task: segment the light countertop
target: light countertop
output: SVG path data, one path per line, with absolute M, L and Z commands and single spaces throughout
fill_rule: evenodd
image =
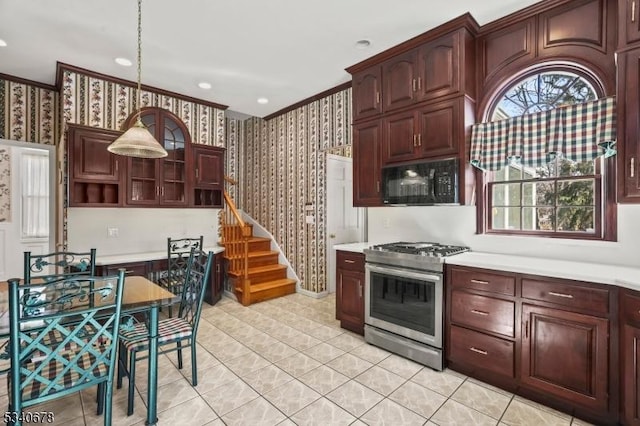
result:
M 122 254 L 103 256 L 98 255 L 96 258 L 96 265 L 101 266 L 121 263 L 138 262 L 163 259 L 167 258 L 167 251 L 166 251 Z M 215 245 L 217 246 L 205 247 L 204 249 L 205 253 L 210 251 L 216 254 L 224 251 L 224 247 Z
M 362 253 L 365 248 L 368 248 L 373 244 L 369 242 L 356 242 L 358 243 L 354 243 L 338 244 L 333 246 L 334 250 Z
M 472 251 L 459 254 L 445 258 L 446 264 L 483 268 L 503 271 L 537 275 L 614 285 L 640 291 L 640 268 L 603 264 L 572 261 L 534 257 L 517 256 L 477 252 Z

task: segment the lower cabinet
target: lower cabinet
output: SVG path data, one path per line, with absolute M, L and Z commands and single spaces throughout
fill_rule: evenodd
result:
M 622 339 L 627 355 L 626 361 L 627 369 L 618 376 L 617 319 L 617 287 L 514 273 L 448 265 L 446 270 L 447 278 L 446 323 L 446 354 L 449 365 L 453 369 L 597 424 L 617 424 L 619 416 L 619 394 L 618 377 L 624 377 L 627 401 L 623 403 L 625 410 L 634 402 L 632 415 L 638 422 L 638 364 L 640 357 L 636 355 L 640 345 L 636 339 L 640 338 L 640 314 L 635 328 L 626 331 Z M 626 420 L 627 424 L 639 424 Z
M 364 287 L 365 281 L 364 258 L 364 254 L 351 252 L 337 251 L 336 256 L 336 315 L 341 323 L 341 327 L 362 335 L 364 334 Z
M 623 423 L 627 425 L 640 426 L 640 292 L 626 290 L 621 293 L 620 301 L 621 313 L 621 365 L 622 411 Z
M 166 258 L 134 262 L 103 265 L 96 266 L 96 275 L 112 275 L 117 274 L 120 268 L 125 268 L 125 275 L 139 276 L 143 276 L 155 281 L 167 268 L 167 259 Z M 223 262 L 223 257 L 221 253 L 214 254 L 214 261 L 213 261 L 208 283 L 205 289 L 204 301 L 212 306 L 220 300 L 223 292 L 224 275 Z

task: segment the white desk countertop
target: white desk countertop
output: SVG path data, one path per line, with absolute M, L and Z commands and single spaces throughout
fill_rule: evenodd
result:
M 133 253 L 102 256 L 98 255 L 96 258 L 96 265 L 101 266 L 121 263 L 138 262 L 162 259 L 167 258 L 167 251 L 151 252 Z M 204 249 L 205 253 L 210 251 L 216 254 L 224 251 L 224 247 L 215 245 L 217 246 L 205 247 Z

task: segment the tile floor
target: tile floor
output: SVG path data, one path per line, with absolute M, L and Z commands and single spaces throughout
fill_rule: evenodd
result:
M 365 343 L 361 337 L 341 329 L 335 318 L 335 296 L 318 299 L 296 294 L 286 297 L 245 307 L 225 297 L 214 307 L 205 304 L 198 334 L 198 386 L 193 388 L 190 383 L 191 371 L 188 360 L 182 370 L 176 369 L 176 353 L 161 356 L 158 395 L 159 425 L 394 425 L 586 425 L 582 421 L 490 386 L 450 370 L 439 373 Z M 103 419 L 95 415 L 95 389 L 37 407 L 33 411 L 54 411 L 56 425 L 102 425 Z M 114 425 L 145 425 L 146 372 L 144 363 L 139 363 L 134 416 L 126 417 L 126 384 L 114 394 Z M 6 386 L 1 386 L 0 404 L 7 406 Z

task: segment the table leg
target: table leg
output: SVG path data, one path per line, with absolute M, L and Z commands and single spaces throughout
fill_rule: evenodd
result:
M 159 308 L 157 304 L 153 304 L 150 309 L 149 328 L 149 349 L 148 382 L 148 391 L 147 404 L 148 402 L 146 425 L 156 425 L 157 421 L 157 381 L 158 359 L 158 344 L 157 340 L 158 332 L 158 314 Z

